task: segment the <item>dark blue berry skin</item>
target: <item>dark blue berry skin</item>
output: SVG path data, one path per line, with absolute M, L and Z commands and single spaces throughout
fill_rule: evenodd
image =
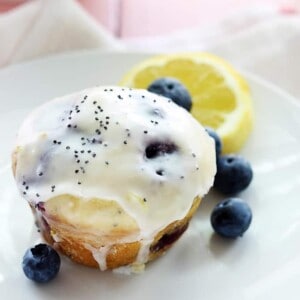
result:
M 217 158 L 217 173 L 215 177 L 214 186 L 218 191 L 226 195 L 233 195 L 238 193 L 242 191 L 247 188 L 252 180 L 253 176 L 253 172 L 250 163 L 241 156 L 233 155 L 225 155 Z
M 222 149 L 222 143 L 220 138 L 216 132 L 212 129 L 208 127 L 205 128 L 205 129 L 209 135 L 209 136 L 213 138 L 215 142 L 216 156 L 217 157 L 219 157 L 221 155 Z
M 183 85 L 181 82 L 176 79 L 167 77 L 163 77 L 165 78 L 160 78 L 154 81 L 149 85 L 148 90 L 149 91 L 162 96 L 169 98 L 178 105 L 182 107 L 188 111 L 190 111 L 192 106 L 192 102 L 191 97 L 188 91 Z
M 238 198 L 228 198 L 216 205 L 212 212 L 211 217 L 211 224 L 216 233 L 226 238 L 236 238 L 243 235 L 243 234 L 249 227 L 251 223 L 252 219 L 252 212 L 250 208 L 246 202 Z
M 24 255 L 22 264 L 23 270 L 26 276 L 30 279 L 36 282 L 40 283 L 44 283 L 48 282 L 54 278 L 57 274 L 60 268 L 60 258 L 57 252 L 53 248 L 48 245 L 44 244 L 39 244 L 34 247 L 27 250 Z
M 146 149 L 145 152 L 146 156 L 148 159 L 152 159 L 157 157 L 159 156 L 163 156 L 167 154 L 172 154 L 172 153 L 177 151 L 177 147 L 174 143 L 170 142 L 154 142 L 150 144 L 149 144 Z

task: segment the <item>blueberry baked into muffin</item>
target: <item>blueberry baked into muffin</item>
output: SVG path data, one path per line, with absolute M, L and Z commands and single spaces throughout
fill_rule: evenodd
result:
M 47 242 L 52 244 L 74 261 L 89 266 L 98 267 L 102 270 L 118 268 L 122 266 L 139 267 L 161 255 L 184 233 L 203 196 L 207 193 L 212 184 L 216 170 L 214 141 L 210 138 L 204 129 L 187 111 L 173 103 L 168 99 L 146 91 L 107 86 L 88 89 L 50 101 L 33 111 L 24 122 L 19 131 L 13 155 L 13 171 L 18 188 L 24 199 L 28 201 L 43 235 Z

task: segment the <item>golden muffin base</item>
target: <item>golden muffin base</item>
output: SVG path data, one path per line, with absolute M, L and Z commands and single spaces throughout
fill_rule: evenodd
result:
M 72 260 L 78 263 L 91 267 L 99 268 L 99 264 L 94 258 L 92 253 L 88 248 L 93 248 L 98 249 L 102 246 L 106 244 L 99 242 L 99 237 L 87 230 L 80 228 L 76 228 L 71 224 L 67 224 L 48 216 L 45 218 L 43 214 L 48 215 L 43 211 L 41 215 L 41 210 L 31 206 L 36 217 L 37 223 L 45 240 Z M 150 247 L 149 257 L 147 262 L 155 259 L 163 254 L 175 243 L 188 227 L 189 222 L 196 211 L 201 201 L 199 197 L 196 197 L 191 208 L 187 214 L 183 219 L 175 221 L 167 226 L 156 235 Z M 130 265 L 136 263 L 136 259 L 141 246 L 141 242 L 137 240 L 129 243 L 120 243 L 114 234 L 107 236 L 105 241 L 111 245 L 106 256 L 106 269 L 114 269 L 123 266 Z M 125 231 L 124 233 L 128 235 L 129 233 Z M 121 231 L 118 236 L 121 237 Z M 112 242 L 115 238 L 116 242 Z
M 123 266 L 130 265 L 135 263 L 142 243 L 138 240 L 132 242 L 119 242 L 125 237 L 138 236 L 139 230 L 135 221 L 126 214 L 115 202 L 96 199 L 98 202 L 98 211 L 109 211 L 108 216 L 104 221 L 91 230 L 92 224 L 74 224 L 74 218 L 65 218 L 65 214 L 63 210 L 59 212 L 59 207 L 52 206 L 47 207 L 51 200 L 44 203 L 40 201 L 40 205 L 29 204 L 35 217 L 37 226 L 40 228 L 42 235 L 46 241 L 75 262 L 91 267 L 99 268 L 99 265 L 88 248 L 98 249 L 107 245 L 111 245 L 106 255 L 106 269 L 114 269 Z M 201 197 L 196 197 L 190 209 L 184 218 L 175 221 L 167 226 L 156 235 L 150 247 L 148 259 L 145 263 L 153 260 L 165 253 L 180 237 L 188 227 L 189 222 L 196 211 L 201 201 Z M 111 211 L 113 209 L 124 214 L 118 228 L 114 228 L 115 223 L 111 223 L 115 216 Z M 15 176 L 17 161 L 16 160 L 18 148 L 12 153 L 12 167 L 14 176 Z M 57 197 L 64 199 L 72 199 L 78 202 L 78 198 L 68 195 L 64 195 Z M 100 236 L 98 230 L 105 226 L 104 232 Z M 91 210 L 84 208 L 86 215 L 91 214 Z M 69 204 L 65 207 L 61 207 L 61 209 L 68 208 Z M 120 216 L 115 217 L 119 220 Z M 67 203 L 66 201 L 61 202 Z M 89 220 L 89 218 L 84 219 Z

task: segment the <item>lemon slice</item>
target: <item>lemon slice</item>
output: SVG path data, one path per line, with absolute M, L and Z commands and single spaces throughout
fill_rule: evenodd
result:
M 204 126 L 208 126 L 216 130 L 223 142 L 223 153 L 231 153 L 239 151 L 245 143 L 252 129 L 253 123 L 253 112 L 251 96 L 248 85 L 241 75 L 229 64 L 219 57 L 206 53 L 182 53 L 178 54 L 170 54 L 155 56 L 143 61 L 131 69 L 123 78 L 120 83 L 121 85 L 136 88 L 141 88 L 146 89 L 155 79 L 163 77 L 174 77 L 181 81 L 189 91 L 192 97 L 192 107 L 191 114 Z

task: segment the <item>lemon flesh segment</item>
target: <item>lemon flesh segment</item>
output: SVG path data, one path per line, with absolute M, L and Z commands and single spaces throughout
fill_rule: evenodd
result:
M 248 85 L 241 75 L 236 72 L 232 66 L 222 59 L 216 56 L 205 53 L 183 53 L 181 54 L 172 54 L 156 56 L 148 59 L 135 66 L 125 75 L 120 84 L 129 87 L 146 89 L 155 79 L 163 77 L 173 77 L 181 81 L 189 91 L 192 97 L 192 107 L 191 114 L 204 126 L 208 126 L 214 129 L 220 135 L 223 145 L 223 153 L 231 153 L 239 151 L 243 146 L 248 138 L 253 126 L 253 112 L 251 96 Z

